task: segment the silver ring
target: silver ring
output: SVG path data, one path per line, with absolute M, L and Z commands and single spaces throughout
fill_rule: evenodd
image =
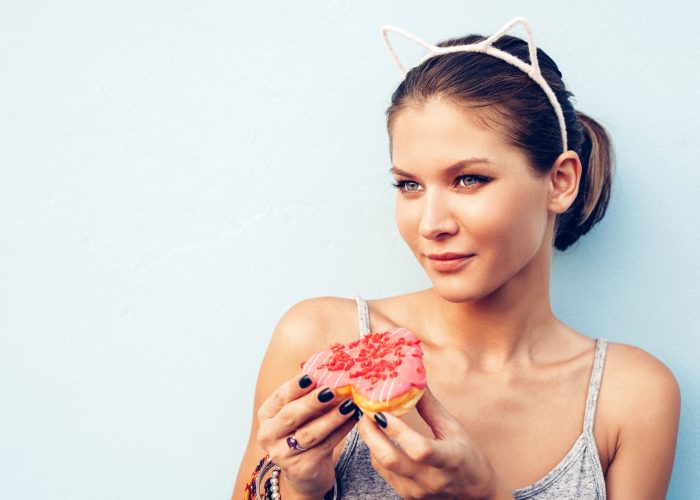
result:
M 287 437 L 286 441 L 290 449 L 304 451 L 308 450 L 308 448 L 306 448 L 300 445 L 293 434 L 291 436 Z

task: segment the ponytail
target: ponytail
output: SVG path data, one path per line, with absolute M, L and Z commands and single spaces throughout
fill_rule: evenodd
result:
M 611 188 L 613 172 L 613 152 L 611 140 L 606 130 L 596 121 L 580 111 L 576 111 L 577 120 L 582 128 L 584 139 L 580 149 L 579 155 L 582 165 L 582 171 L 578 194 L 574 202 L 565 213 L 558 215 L 556 226 L 554 246 L 559 250 L 564 250 L 585 234 L 598 222 L 602 219 L 607 209 Z

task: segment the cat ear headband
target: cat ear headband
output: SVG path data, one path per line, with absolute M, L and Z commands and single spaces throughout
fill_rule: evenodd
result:
M 562 108 L 554 93 L 542 76 L 537 57 L 537 48 L 534 42 L 529 22 L 523 16 L 511 20 L 489 37 L 477 43 L 444 47 L 435 46 L 425 41 L 413 34 L 393 25 L 383 25 L 380 30 L 384 42 L 386 46 L 404 78 L 407 72 L 388 39 L 387 32 L 391 31 L 413 41 L 426 48 L 428 52 L 415 66 L 419 65 L 428 59 L 438 55 L 455 52 L 481 52 L 498 58 L 520 69 L 527 74 L 540 86 L 547 96 L 556 113 L 561 131 L 563 151 L 567 152 L 567 132 Z M 492 45 L 516 24 L 522 24 L 527 33 L 530 62 L 529 64 L 507 52 L 494 47 Z

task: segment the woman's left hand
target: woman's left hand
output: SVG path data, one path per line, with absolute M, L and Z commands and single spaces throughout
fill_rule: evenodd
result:
M 358 431 L 370 450 L 371 464 L 404 499 L 490 499 L 513 498 L 509 490 L 498 476 L 485 455 L 475 444 L 459 421 L 446 411 L 427 386 L 425 391 L 415 408 L 432 430 L 435 439 L 425 438 L 398 418 L 388 413 L 382 413 L 387 423 L 385 428 L 365 413 L 358 423 Z M 389 438 L 393 439 L 400 447 L 395 446 Z

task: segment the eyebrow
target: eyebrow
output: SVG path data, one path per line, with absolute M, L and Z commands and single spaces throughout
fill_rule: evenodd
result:
M 451 175 L 465 167 L 469 166 L 473 164 L 494 164 L 489 159 L 485 158 L 468 158 L 459 161 L 448 167 L 445 171 L 449 175 Z M 389 169 L 389 173 L 410 177 L 414 175 L 395 166 L 393 166 Z

